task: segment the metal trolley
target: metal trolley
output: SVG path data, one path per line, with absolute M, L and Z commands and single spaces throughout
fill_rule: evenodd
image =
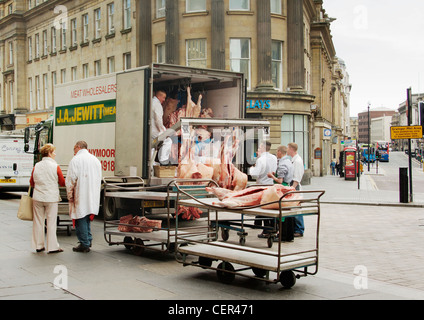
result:
M 273 203 L 279 203 L 279 210 L 262 209 L 263 205 L 235 208 L 223 208 L 213 204 L 219 200 L 215 198 L 197 199 L 184 191 L 177 186 L 177 205 L 192 206 L 206 210 L 208 214 L 215 213 L 214 224 L 209 226 L 206 232 L 192 228 L 190 233 L 184 228 L 179 228 L 177 222 L 175 232 L 175 243 L 185 242 L 184 246 L 178 245 L 176 251 L 176 260 L 186 266 L 195 266 L 207 269 L 216 270 L 217 276 L 221 282 L 229 284 L 235 279 L 235 275 L 258 279 L 270 283 L 281 283 L 285 288 L 290 288 L 296 283 L 296 279 L 304 276 L 317 274 L 318 270 L 320 207 L 320 199 L 325 191 L 294 191 L 288 193 Z M 281 230 L 282 218 L 311 215 L 316 216 L 316 230 L 313 248 L 296 250 L 296 244 L 293 252 L 282 252 L 288 248 L 283 247 L 280 231 L 277 251 L 267 250 L 218 241 L 218 228 L 214 227 L 219 225 L 219 218 L 227 213 L 276 218 L 279 223 L 279 230 Z M 300 206 L 285 207 L 281 205 L 285 202 L 294 202 L 284 198 L 293 193 L 297 193 L 303 197 L 299 200 Z M 214 266 L 215 261 L 219 262 L 218 266 Z M 251 270 L 254 274 L 245 271 Z M 241 266 L 236 269 L 234 265 Z M 199 259 L 193 260 L 193 256 Z M 275 272 L 276 276 L 272 276 Z
M 153 228 L 152 232 L 141 233 L 135 232 L 125 232 L 118 230 L 118 226 L 128 226 L 135 227 L 133 225 L 122 223 L 118 220 L 110 220 L 104 219 L 104 236 L 106 241 L 110 246 L 115 245 L 123 245 L 136 255 L 142 255 L 147 248 L 165 253 L 175 251 L 175 221 L 180 220 L 176 216 L 176 207 L 175 202 L 178 194 L 172 186 L 178 184 L 183 185 L 187 192 L 195 196 L 207 196 L 204 192 L 203 195 L 197 194 L 199 189 L 187 184 L 198 183 L 203 183 L 206 185 L 217 185 L 213 180 L 198 180 L 176 179 L 165 185 L 153 186 L 145 186 L 143 179 L 135 176 L 116 177 L 103 177 L 105 204 L 112 203 L 105 198 L 122 199 L 130 199 L 140 201 L 141 211 L 141 215 L 148 215 L 145 209 L 145 203 L 155 201 L 165 202 L 164 214 L 157 214 L 149 213 L 153 218 L 162 220 L 161 228 Z M 181 221 L 180 223 L 191 225 L 193 221 Z M 123 210 L 130 211 L 134 215 L 135 208 Z

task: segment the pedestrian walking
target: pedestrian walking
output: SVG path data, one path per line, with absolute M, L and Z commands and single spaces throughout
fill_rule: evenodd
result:
M 292 161 L 294 168 L 293 178 L 292 185 L 296 190 L 301 191 L 301 181 L 303 177 L 304 173 L 304 166 L 303 161 L 299 154 L 297 153 L 298 149 L 298 145 L 295 143 L 288 143 L 288 150 L 287 154 L 292 157 Z M 294 237 L 303 237 L 304 229 L 305 229 L 303 216 L 295 216 L 295 226 L 294 230 L 295 232 Z
M 330 165 L 331 167 L 332 175 L 336 175 L 336 164 L 335 160 L 333 160 Z
M 76 252 L 89 252 L 91 247 L 92 239 L 91 228 L 90 224 L 96 214 L 98 216 L 100 201 L 100 193 L 102 174 L 101 163 L 96 157 L 88 152 L 86 141 L 78 141 L 74 147 L 74 156 L 69 164 L 66 179 L 66 187 L 70 210 L 70 215 L 74 222 L 79 245 L 72 249 Z
M 60 200 L 59 186 L 65 186 L 65 181 L 62 172 L 55 159 L 55 147 L 51 144 L 46 144 L 41 148 L 40 152 L 42 156 L 42 160 L 35 165 L 31 174 L 30 183 L 34 190 L 33 195 L 33 226 L 32 245 L 36 252 L 41 252 L 47 249 L 47 253 L 56 253 L 63 252 L 59 245 L 56 234 L 58 207 L 58 203 Z M 45 221 L 47 221 L 46 244 L 45 243 Z

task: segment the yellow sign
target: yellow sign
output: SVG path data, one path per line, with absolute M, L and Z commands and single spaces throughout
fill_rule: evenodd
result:
M 392 140 L 403 139 L 422 139 L 423 137 L 423 131 L 422 126 L 403 126 L 393 127 L 392 125 L 391 130 L 391 138 Z

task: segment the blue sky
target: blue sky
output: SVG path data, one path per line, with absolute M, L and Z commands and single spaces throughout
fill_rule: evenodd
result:
M 347 1 L 333 0 L 323 0 L 323 6 L 329 16 L 338 19 L 330 24 L 337 56 L 345 61 L 352 86 L 350 116 L 355 116 L 366 109 L 369 102 L 372 108 L 383 107 L 396 110 L 402 102 L 406 100 L 406 92 L 409 86 L 414 94 L 424 91 L 424 1 L 418 0 L 405 0 L 401 2 L 397 0 L 351 0 Z

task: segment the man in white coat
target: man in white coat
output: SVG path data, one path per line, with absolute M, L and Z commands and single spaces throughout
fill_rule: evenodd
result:
M 102 174 L 101 164 L 99 160 L 88 152 L 86 141 L 78 141 L 74 147 L 74 158 L 70 161 L 66 177 L 66 187 L 70 210 L 70 215 L 75 224 L 76 234 L 80 244 L 72 250 L 76 252 L 89 252 L 90 250 L 92 239 L 90 224 L 96 214 L 98 216 L 100 201 L 100 194 Z

